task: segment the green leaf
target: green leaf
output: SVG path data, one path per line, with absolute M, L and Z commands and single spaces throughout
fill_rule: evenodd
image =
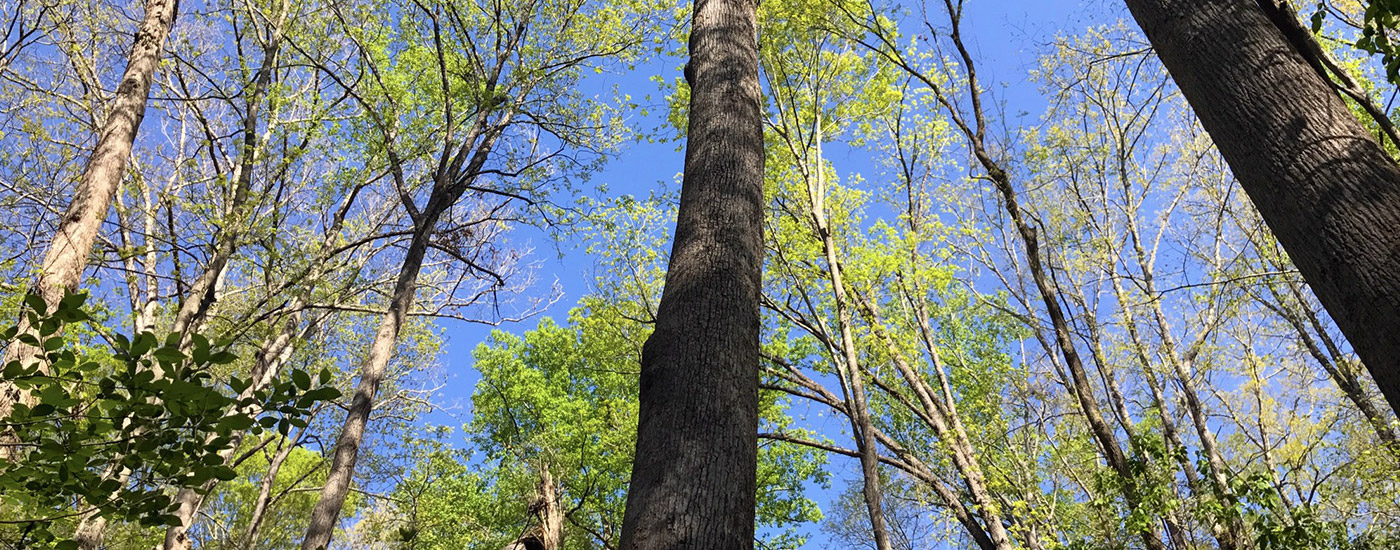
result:
M 231 414 L 220 419 L 217 425 L 219 429 L 236 430 L 243 430 L 252 427 L 255 423 L 255 419 L 250 416 L 241 414 Z
M 292 373 L 292 378 L 297 387 L 303 389 L 307 389 L 311 387 L 311 380 L 310 376 L 306 371 L 299 369 L 294 369 Z
M 30 308 L 34 312 L 41 316 L 47 315 L 47 305 L 42 296 L 34 293 L 30 293 L 25 296 L 23 300 L 26 306 Z
M 220 351 L 214 353 L 209 356 L 208 361 L 210 363 L 219 365 L 231 363 L 237 359 L 236 355 L 227 351 Z
M 155 337 L 150 331 L 144 331 L 135 337 L 128 350 L 130 355 L 134 357 L 139 357 L 144 355 L 155 345 L 156 341 Z

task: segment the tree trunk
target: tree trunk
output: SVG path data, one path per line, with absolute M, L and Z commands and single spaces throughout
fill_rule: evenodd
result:
M 753 547 L 756 492 L 759 348 L 764 162 L 757 47 L 756 0 L 695 0 L 687 77 L 692 89 L 685 168 L 676 232 L 655 330 L 643 348 L 637 445 L 622 533 L 623 550 L 746 549 Z
M 535 517 L 538 523 L 529 528 L 525 533 L 506 546 L 501 550 L 561 550 L 563 539 L 563 524 L 565 513 L 560 502 L 556 483 L 547 464 L 540 465 L 540 477 L 534 501 L 529 506 L 530 513 Z
M 1345 104 L 1255 0 L 1126 0 L 1128 7 L 1256 207 L 1378 383 L 1393 409 L 1400 404 L 1400 311 L 1400 169 L 1355 118 Z
M 821 120 L 818 114 L 816 128 L 816 167 L 808 167 L 804 176 L 807 181 L 814 229 L 823 246 L 828 278 L 832 286 L 833 298 L 840 337 L 840 357 L 834 349 L 831 358 L 847 387 L 847 401 L 851 413 L 849 417 L 860 458 L 863 484 L 862 491 L 870 521 L 873 539 L 877 550 L 892 550 L 883 510 L 883 499 L 878 464 L 878 450 L 872 428 L 859 354 L 853 328 L 852 308 L 844 283 L 838 249 L 826 216 L 825 206 L 826 194 L 821 148 Z
M 240 546 L 241 550 L 254 550 L 258 535 L 266 514 L 272 503 L 272 492 L 281 468 L 287 458 L 300 443 L 300 435 L 293 438 L 284 440 L 281 446 L 270 461 L 268 467 L 259 484 L 259 493 L 254 503 L 254 507 L 249 517 L 247 528 Z
M 223 277 L 228 264 L 239 248 L 241 239 L 252 213 L 249 199 L 252 192 L 253 174 L 262 144 L 259 141 L 258 123 L 262 114 L 264 101 L 272 84 L 282 44 L 284 26 L 290 11 L 290 0 L 283 0 L 279 7 L 277 19 L 270 25 L 267 43 L 262 44 L 263 56 L 247 95 L 244 113 L 238 165 L 234 168 L 232 178 L 232 197 L 215 237 L 209 262 L 204 271 L 193 283 L 184 296 L 175 316 L 172 332 L 180 333 L 182 343 L 189 342 L 190 335 L 202 322 L 216 301 L 218 281 Z M 274 124 L 270 117 L 268 124 L 269 128 Z
M 1013 547 L 1002 523 L 1000 511 L 986 486 L 984 473 L 977 459 L 976 451 L 958 419 L 956 404 L 948 398 L 950 392 L 944 392 L 940 398 L 934 398 L 937 393 L 906 359 L 894 338 L 885 328 L 886 322 L 880 312 L 877 304 L 867 298 L 857 295 L 857 304 L 870 321 L 871 331 L 884 345 L 896 369 L 915 395 L 923 410 L 909 409 L 924 423 L 929 426 L 950 451 L 952 461 L 963 481 L 973 501 L 974 508 L 985 524 L 969 531 L 973 538 L 985 537 L 985 547 L 1000 550 L 1009 550 Z M 931 337 L 925 340 L 933 370 L 938 374 L 942 386 L 945 371 Z M 925 311 L 916 307 L 915 316 L 923 316 Z
M 46 251 L 37 285 L 38 292 L 50 306 L 58 303 L 65 293 L 76 290 L 102 223 L 106 216 L 122 178 L 138 130 L 145 113 L 146 104 L 154 74 L 158 67 L 162 49 L 176 17 L 178 0 L 146 0 L 144 17 L 138 29 L 128 63 L 111 104 L 111 109 L 99 133 L 98 140 L 67 209 L 61 218 L 53 240 Z M 0 417 L 8 416 L 13 404 L 30 398 L 9 383 L 0 383 Z M 32 357 L 36 350 L 25 345 L 15 345 L 7 352 L 7 360 Z M 0 458 L 10 456 L 11 446 L 0 444 Z
M 264 343 L 249 374 L 250 385 L 240 394 L 240 400 L 252 397 L 255 392 L 262 391 L 274 381 L 284 365 L 290 360 L 294 350 L 293 340 L 299 336 L 304 338 L 314 331 L 319 320 L 313 320 L 303 331 L 301 326 L 302 310 L 310 292 L 309 288 L 292 302 L 292 309 L 298 310 L 286 320 L 278 334 Z M 210 479 L 199 491 L 192 487 L 180 487 L 172 504 L 175 510 L 172 514 L 179 523 L 166 528 L 162 550 L 178 550 L 189 548 L 192 542 L 186 535 L 204 498 L 218 483 L 218 479 Z M 234 463 L 235 456 L 248 432 L 242 431 L 232 435 L 228 448 L 218 454 L 230 468 L 238 466 Z M 241 407 L 229 413 L 256 418 L 262 411 L 261 406 Z
M 440 218 L 461 196 L 480 173 L 496 142 L 514 115 L 514 103 L 502 106 L 498 117 L 491 122 L 492 111 L 482 111 L 461 146 L 461 151 L 455 158 L 467 165 L 455 163 L 438 172 L 427 202 L 414 223 L 415 229 L 395 283 L 387 309 L 382 317 L 368 355 L 363 363 L 359 381 L 334 449 L 331 469 L 312 512 L 306 535 L 301 546 L 302 550 L 321 550 L 328 547 L 346 497 L 377 391 L 396 348 L 397 340 L 415 297 L 417 281 L 432 234 Z M 403 168 L 392 159 L 396 172 Z M 492 83 L 487 90 L 495 90 Z
M 302 550 L 321 550 L 328 547 L 348 491 L 375 397 L 388 365 L 396 350 L 397 340 L 414 299 L 417 279 L 425 256 L 431 231 L 441 212 L 426 213 L 423 223 L 414 234 L 397 278 L 388 309 L 382 317 L 368 355 L 363 363 L 359 381 L 333 452 L 332 465 L 312 513 L 306 535 L 301 546 Z

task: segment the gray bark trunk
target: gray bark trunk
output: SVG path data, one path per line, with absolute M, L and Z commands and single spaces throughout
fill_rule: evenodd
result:
M 272 502 L 272 492 L 281 468 L 286 459 L 300 443 L 300 437 L 284 440 L 282 446 L 273 457 L 269 463 L 267 470 L 259 484 L 259 493 L 254 503 L 254 509 L 250 515 L 249 522 L 240 547 L 243 550 L 255 550 L 255 546 L 261 525 Z
M 38 291 L 50 306 L 58 303 L 65 293 L 77 289 L 91 250 L 120 183 L 146 108 L 146 104 L 154 74 L 158 66 L 163 47 L 176 17 L 178 0 L 147 0 L 143 19 L 136 34 L 132 51 L 94 149 L 68 208 L 61 218 L 53 240 L 46 251 L 37 285 Z M 0 382 L 0 417 L 7 416 L 15 403 L 30 398 L 9 384 Z M 15 345 L 7 353 L 7 360 L 31 357 L 36 350 L 27 346 Z M 13 448 L 0 441 L 0 457 L 9 457 Z
M 764 213 L 763 180 L 764 158 L 757 47 L 756 0 L 696 0 L 686 74 L 692 90 L 685 169 L 675 237 L 655 331 L 643 348 L 637 445 L 621 540 L 623 550 L 684 549 L 739 550 L 753 548 L 756 493 L 760 303 Z
M 1393 408 L 1400 404 L 1400 313 L 1400 170 L 1332 89 L 1255 0 L 1126 0 L 1129 9 L 1262 216 L 1372 374 Z
M 422 226 L 415 232 L 397 278 L 388 309 L 382 317 L 368 355 L 363 363 L 359 381 L 332 455 L 332 465 L 311 515 L 307 533 L 301 546 L 302 550 L 321 550 L 329 547 L 330 540 L 348 492 L 361 445 L 377 391 L 396 348 L 397 340 L 414 299 L 417 279 L 426 253 L 430 231 L 441 211 L 427 214 Z
M 818 113 L 816 127 L 816 156 L 815 167 L 808 166 L 804 174 L 811 203 L 810 214 L 814 229 L 823 246 L 824 256 L 828 266 L 827 274 L 832 287 L 840 337 L 839 352 L 832 350 L 832 362 L 836 365 L 846 387 L 848 406 L 853 414 L 849 417 L 860 457 L 863 483 L 862 491 L 870 521 L 872 534 L 877 550 L 892 550 L 889 534 L 885 524 L 881 483 L 878 467 L 878 450 L 872 428 L 859 353 L 854 335 L 852 308 L 844 283 L 839 252 L 828 222 L 825 209 L 826 193 L 821 147 L 822 143 L 821 117 Z
M 499 116 L 491 123 L 492 111 L 481 111 L 455 159 L 467 165 L 453 163 L 452 167 L 438 172 L 427 203 L 415 221 L 415 228 L 386 311 L 382 317 L 368 355 L 363 363 L 359 381 L 333 452 L 332 465 L 312 512 L 306 535 L 301 546 L 302 550 L 321 550 L 328 547 L 351 483 L 359 452 L 377 391 L 396 348 L 397 340 L 415 297 L 417 281 L 432 234 L 440 218 L 461 196 L 480 173 L 501 133 L 510 122 L 515 112 L 513 102 L 502 107 Z M 405 196 L 405 207 L 414 208 Z M 401 170 L 402 166 L 395 162 L 393 169 Z M 495 90 L 493 82 L 487 90 Z

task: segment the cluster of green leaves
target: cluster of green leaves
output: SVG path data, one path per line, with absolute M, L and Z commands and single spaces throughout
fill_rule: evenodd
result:
M 1341 522 L 1326 520 L 1307 504 L 1289 506 L 1284 503 L 1274 482 L 1266 472 L 1254 472 L 1232 477 L 1230 483 L 1233 492 L 1238 496 L 1230 512 L 1243 518 L 1252 527 L 1257 547 L 1262 550 L 1290 550 L 1344 548 L 1352 547 L 1347 538 L 1347 526 Z M 1204 470 L 1204 463 L 1199 467 Z
M 1373 0 L 1366 2 L 1361 24 L 1361 32 L 1354 43 L 1354 47 L 1371 55 L 1380 55 L 1386 80 L 1392 84 L 1400 84 L 1400 45 L 1393 36 L 1400 27 L 1400 1 L 1392 0 Z M 1310 19 L 1312 31 L 1316 33 L 1323 29 L 1326 19 L 1326 3 L 1320 0 Z
M 623 317 L 611 301 L 592 296 L 571 313 L 568 326 L 544 318 L 535 329 L 517 335 L 498 330 L 472 354 L 482 377 L 473 396 L 473 421 L 464 428 L 478 454 L 448 447 L 441 432 L 418 441 L 411 471 L 392 493 L 395 510 L 367 517 L 364 527 L 377 533 L 374 539 L 405 548 L 434 549 L 507 546 L 536 520 L 532 516 L 543 472 L 548 472 L 558 492 L 560 509 L 565 513 L 562 548 L 583 549 L 615 546 L 620 530 L 635 443 L 637 416 L 638 353 L 649 331 L 642 323 Z M 803 542 L 795 526 L 820 518 L 819 508 L 802 493 L 804 479 L 824 479 L 822 454 L 787 444 L 767 444 L 760 450 L 758 522 L 766 546 L 774 548 L 796 548 Z M 781 421 L 781 405 L 772 394 L 764 397 L 764 420 Z
M 58 541 L 49 528 L 55 519 L 88 512 L 149 526 L 170 522 L 171 487 L 199 487 L 212 480 L 232 480 L 236 475 L 224 458 L 242 431 L 257 435 L 274 428 L 285 435 L 293 426 L 302 427 L 315 404 L 340 397 L 340 391 L 327 385 L 332 373 L 324 370 L 316 377 L 298 369 L 287 379 L 250 389 L 252 382 L 234 377 L 224 384 L 215 378 L 213 369 L 237 359 L 223 344 L 192 333 L 185 343 L 178 332 L 161 339 L 147 330 L 131 338 L 112 334 L 106 346 L 86 347 L 76 325 L 91 321 L 84 308 L 85 294 L 68 294 L 51 309 L 39 295 L 26 296 L 22 313 L 25 322 L 3 330 L 5 344 L 31 350 L 6 363 L 0 378 L 34 398 L 28 403 L 17 403 L 0 424 L 17 451 L 9 461 L 0 457 L 0 505 L 21 529 L 20 543 L 55 541 L 58 548 L 77 547 L 73 541 Z

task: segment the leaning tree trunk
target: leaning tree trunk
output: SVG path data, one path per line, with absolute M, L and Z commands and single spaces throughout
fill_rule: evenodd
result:
M 332 454 L 332 464 L 326 480 L 311 514 L 307 532 L 301 546 L 302 550 L 323 550 L 329 547 L 330 540 L 348 492 L 374 401 L 388 365 L 394 354 L 399 336 L 414 300 L 417 280 L 427 251 L 429 237 L 441 211 L 429 212 L 414 234 L 399 273 L 387 310 L 382 316 L 369 352 L 362 366 L 358 384 Z
M 362 364 L 357 387 L 333 451 L 331 468 L 313 509 L 306 534 L 301 545 L 302 550 L 323 550 L 328 547 L 351 483 L 368 422 L 378 390 L 395 351 L 398 339 L 415 297 L 417 282 L 433 233 L 441 216 L 456 203 L 481 172 L 496 142 L 515 114 L 514 103 L 503 106 L 494 122 L 490 122 L 491 111 L 481 112 L 450 166 L 445 162 L 438 173 L 426 204 L 414 220 L 414 230 L 386 310 L 382 316 L 368 355 Z M 494 82 L 487 90 L 494 90 Z
M 51 309 L 67 292 L 76 290 L 102 223 L 106 216 L 125 170 L 137 132 L 145 113 L 146 104 L 154 74 L 159 64 L 160 56 L 176 15 L 179 0 L 146 0 L 145 15 L 138 29 L 128 63 L 111 104 L 111 108 L 99 133 L 98 140 L 67 209 L 61 218 L 53 239 L 46 251 L 36 288 Z M 30 398 L 11 384 L 0 383 L 0 417 L 8 416 L 13 404 Z M 27 359 L 35 354 L 34 348 L 16 344 L 8 351 L 6 360 Z M 9 457 L 12 447 L 0 442 L 0 458 Z
M 1400 169 L 1358 121 L 1320 73 L 1300 54 L 1301 36 L 1290 40 L 1259 3 L 1272 0 L 1125 0 L 1131 12 L 1264 219 L 1374 377 L 1393 409 L 1400 405 L 1400 297 Z
M 862 491 L 871 526 L 871 533 L 877 550 L 892 550 L 883 510 L 883 493 L 878 467 L 878 452 L 863 379 L 864 375 L 853 327 L 854 321 L 850 300 L 846 290 L 839 253 L 825 210 L 826 193 L 821 148 L 821 120 L 818 114 L 816 126 L 816 168 L 806 168 L 805 173 L 811 205 L 810 217 L 815 233 L 822 243 L 839 331 L 839 357 L 833 349 L 831 360 L 844 380 L 852 430 L 860 457 L 863 484 Z
M 695 0 L 686 77 L 692 89 L 684 176 L 674 242 L 654 332 L 643 347 L 637 444 L 620 546 L 625 550 L 746 549 L 753 547 L 756 492 L 760 302 L 761 288 L 764 154 L 761 121 L 755 0 Z

